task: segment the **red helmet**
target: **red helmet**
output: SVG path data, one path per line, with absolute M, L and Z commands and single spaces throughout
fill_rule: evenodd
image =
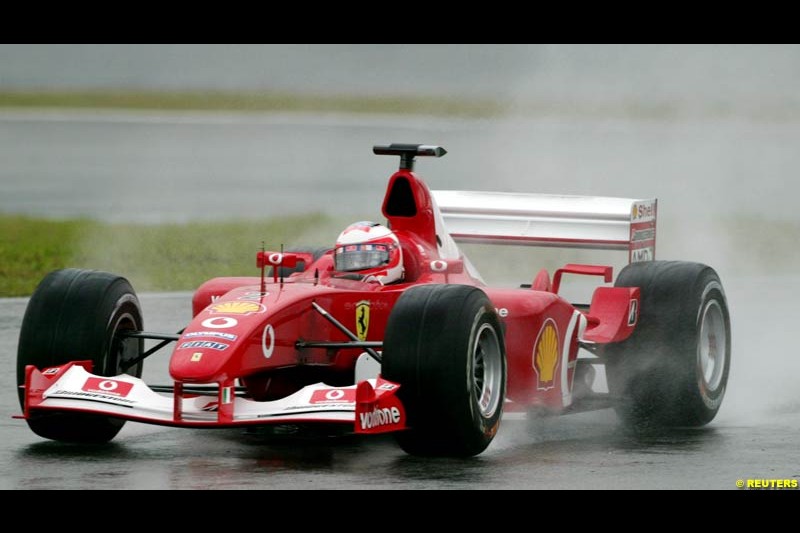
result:
M 335 270 L 341 272 L 356 272 L 368 278 L 373 277 L 383 284 L 393 283 L 402 279 L 404 274 L 401 248 L 397 236 L 388 228 L 375 222 L 363 221 L 349 225 L 337 238 L 334 253 Z

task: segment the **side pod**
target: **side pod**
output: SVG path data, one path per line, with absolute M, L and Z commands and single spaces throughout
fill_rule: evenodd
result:
M 638 320 L 640 299 L 640 289 L 636 287 L 598 287 L 593 294 L 589 312 L 586 316 L 588 324 L 583 336 L 583 340 L 602 344 L 622 341 L 630 336 Z

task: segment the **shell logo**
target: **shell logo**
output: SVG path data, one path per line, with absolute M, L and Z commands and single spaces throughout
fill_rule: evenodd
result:
M 534 345 L 533 362 L 533 367 L 537 375 L 537 390 L 548 390 L 554 388 L 555 384 L 554 376 L 559 362 L 559 349 L 558 332 L 556 324 L 553 319 L 548 318 L 544 323 L 538 335 Z
M 265 311 L 265 307 L 262 305 L 257 303 L 244 301 L 230 301 L 212 305 L 210 309 L 210 313 L 218 314 L 250 315 L 256 313 L 260 313 Z

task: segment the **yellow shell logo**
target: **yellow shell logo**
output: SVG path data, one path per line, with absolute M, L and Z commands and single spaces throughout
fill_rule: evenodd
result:
M 247 315 L 260 312 L 264 309 L 260 304 L 251 302 L 241 301 L 233 301 L 216 304 L 211 306 L 211 313 L 224 314 Z
M 548 390 L 555 387 L 554 379 L 559 360 L 559 349 L 558 334 L 555 322 L 551 319 L 547 319 L 543 325 L 540 331 L 534 346 L 533 363 L 533 367 L 537 374 L 537 390 Z

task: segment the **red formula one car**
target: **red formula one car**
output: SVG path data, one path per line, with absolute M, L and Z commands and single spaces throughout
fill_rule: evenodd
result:
M 401 156 L 400 169 L 390 177 L 381 210 L 388 224 L 356 223 L 343 232 L 333 249 L 285 253 L 261 251 L 256 257 L 261 276 L 211 279 L 194 292 L 192 321 L 178 335 L 143 332 L 140 304 L 127 279 L 104 272 L 70 269 L 50 273 L 33 293 L 23 321 L 18 348 L 18 381 L 25 420 L 38 436 L 63 441 L 98 442 L 112 440 L 126 420 L 180 427 L 337 424 L 357 433 L 394 432 L 401 447 L 410 454 L 467 456 L 481 453 L 495 437 L 505 408 L 544 410 L 559 413 L 614 407 L 624 422 L 639 425 L 703 425 L 716 415 L 726 390 L 731 348 L 729 315 L 722 284 L 712 267 L 690 262 L 655 261 L 656 200 L 430 190 L 413 170 L 415 156 L 444 156 L 441 147 L 397 144 L 374 147 L 375 154 Z M 456 242 L 502 243 L 627 250 L 630 259 L 611 287 L 598 282 L 589 306 L 574 305 L 558 295 L 563 275 L 596 276 L 608 284 L 613 279 L 610 266 L 569 264 L 550 275 L 545 269 L 532 276 L 533 283 L 517 288 L 488 288 Z M 149 386 L 140 379 L 144 358 L 173 341 L 168 386 Z M 605 365 L 609 392 L 593 392 L 594 365 Z M 163 341 L 145 352 L 144 339 Z

